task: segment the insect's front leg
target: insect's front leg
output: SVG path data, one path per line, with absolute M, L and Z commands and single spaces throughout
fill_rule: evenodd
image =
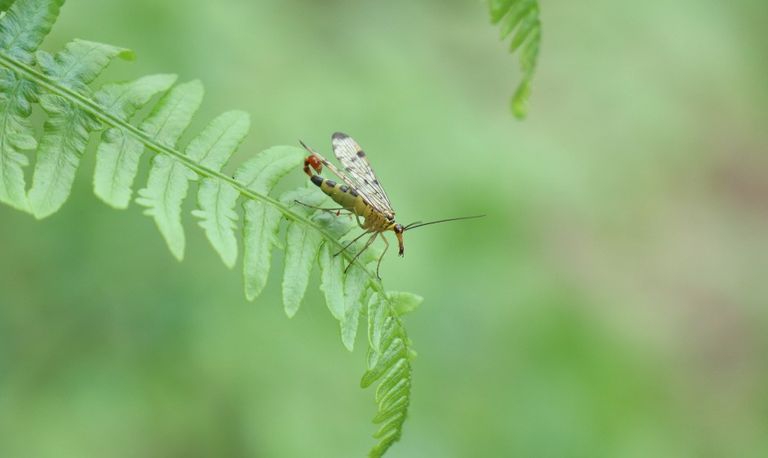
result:
M 384 256 L 387 251 L 389 247 L 389 243 L 386 237 L 382 234 L 382 239 L 383 239 L 385 243 L 385 247 L 383 251 L 378 260 L 377 265 L 376 271 L 377 277 L 380 281 L 382 279 L 381 278 L 379 274 L 380 265 Z
M 346 244 L 340 251 L 336 252 L 333 256 L 337 256 L 343 252 L 352 244 L 367 234 L 371 232 L 367 231 L 366 231 L 361 234 Z

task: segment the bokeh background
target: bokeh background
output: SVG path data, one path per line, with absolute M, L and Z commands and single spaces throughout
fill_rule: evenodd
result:
M 427 300 L 406 322 L 416 349 L 413 400 L 403 440 L 390 451 L 392 457 L 768 457 L 768 128 L 768 8 L 764 1 L 542 2 L 544 39 L 528 120 L 513 120 L 506 104 L 520 73 L 479 1 L 288 1 L 69 0 L 44 49 L 55 50 L 74 37 L 126 46 L 138 52 L 138 61 L 113 65 L 109 81 L 165 71 L 204 81 L 208 95 L 194 125 L 197 130 L 219 112 L 240 107 L 253 115 L 253 129 L 237 161 L 269 146 L 305 140 L 327 153 L 330 133 L 340 129 L 355 136 L 371 157 L 403 222 L 487 212 L 484 220 L 425 228 L 406 235 L 407 257 L 388 256 L 382 267 L 386 288 L 421 293 Z M 44 222 L 0 206 L 0 455 L 10 457 L 156 456 L 359 457 L 372 445 L 373 392 L 358 389 L 365 352 L 348 353 L 314 283 L 297 317 L 286 319 L 280 300 L 280 255 L 276 257 L 269 287 L 255 303 L 244 301 L 240 272 L 225 269 L 187 212 L 188 247 L 184 263 L 174 262 L 153 224 L 134 204 L 129 211 L 114 211 L 92 197 L 93 152 L 85 157 L 72 198 L 62 210 Z M 299 170 L 286 181 L 293 187 L 306 180 Z

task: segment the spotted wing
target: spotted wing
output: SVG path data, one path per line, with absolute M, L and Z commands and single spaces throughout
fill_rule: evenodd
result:
M 390 201 L 387 195 L 376 176 L 364 152 L 357 143 L 350 137 L 343 133 L 337 132 L 332 135 L 332 144 L 334 153 L 348 175 L 355 183 L 355 188 L 365 196 L 376 208 L 384 213 L 394 214 Z

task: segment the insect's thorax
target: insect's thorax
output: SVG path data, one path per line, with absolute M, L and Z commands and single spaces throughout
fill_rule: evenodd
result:
M 396 223 L 386 215 L 376 210 L 369 206 L 371 210 L 365 217 L 363 225 L 364 228 L 375 232 L 383 232 L 392 229 Z

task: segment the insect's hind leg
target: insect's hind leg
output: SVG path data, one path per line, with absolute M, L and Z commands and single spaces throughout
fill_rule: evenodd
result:
M 368 249 L 373 242 L 379 235 L 381 233 L 375 232 L 371 237 L 366 243 L 364 247 L 357 253 L 355 255 L 350 261 L 349 265 L 345 268 L 344 273 L 346 274 L 349 269 L 354 263 L 361 254 Z
M 298 200 L 294 200 L 294 202 L 302 205 L 306 207 L 318 210 L 334 213 L 338 216 L 340 215 L 342 210 L 346 212 L 343 214 L 351 214 L 351 212 L 347 211 L 344 207 L 328 208 L 319 207 L 307 204 Z

